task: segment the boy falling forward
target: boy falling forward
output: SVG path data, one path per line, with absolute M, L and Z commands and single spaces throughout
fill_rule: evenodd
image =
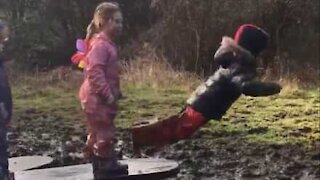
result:
M 206 81 L 198 87 L 187 101 L 186 107 L 178 115 L 172 116 L 164 120 L 153 123 L 144 123 L 135 125 L 132 129 L 132 135 L 134 151 L 137 156 L 141 156 L 140 148 L 146 146 L 156 146 L 160 147 L 164 145 L 173 143 L 183 139 L 189 138 L 196 131 L 212 119 L 216 120 L 220 120 L 233 103 L 243 94 L 247 96 L 267 96 L 279 93 L 282 87 L 275 83 L 267 83 L 255 81 L 257 63 L 256 58 L 262 50 L 266 49 L 269 36 L 264 30 L 254 25 L 246 24 L 238 28 L 234 38 L 227 37 L 223 37 L 220 47 L 215 54 L 214 61 L 220 67 Z

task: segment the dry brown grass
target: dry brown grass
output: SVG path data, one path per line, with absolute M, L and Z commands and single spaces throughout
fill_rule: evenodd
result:
M 200 77 L 193 73 L 187 72 L 182 69 L 174 69 L 168 62 L 164 57 L 160 57 L 156 54 L 154 49 L 147 47 L 146 51 L 149 53 L 141 53 L 144 55 L 134 58 L 136 59 L 128 61 L 125 63 L 123 63 L 123 68 L 122 79 L 124 85 L 129 85 L 145 87 L 146 86 L 159 89 L 177 87 L 183 90 L 192 91 L 195 87 L 199 85 L 201 81 Z
M 165 59 L 154 56 L 147 56 L 145 57 L 139 57 L 133 60 L 123 63 L 123 69 L 121 77 L 121 82 L 124 87 L 128 86 L 132 86 L 140 88 L 147 87 L 155 89 L 168 89 L 173 88 L 191 92 L 201 83 L 202 79 L 194 73 L 187 72 L 183 70 L 179 70 L 173 69 Z M 58 86 L 66 88 L 79 88 L 82 81 L 83 76 L 81 72 L 72 69 L 68 67 L 59 67 L 47 72 L 19 72 L 9 67 L 10 72 L 9 73 L 11 84 L 15 86 L 30 86 L 34 88 L 39 88 L 49 86 Z M 284 78 L 282 79 L 272 78 L 265 76 L 262 80 L 277 82 L 281 84 L 283 88 L 280 94 L 288 94 L 296 92 L 306 87 L 298 78 Z
M 313 67 L 309 65 L 305 65 L 298 71 L 289 73 L 289 72 L 281 74 L 279 70 L 276 70 L 276 68 L 268 68 L 263 76 L 262 80 L 265 81 L 272 81 L 277 82 L 282 85 L 282 89 L 281 94 L 290 94 L 294 93 L 303 89 L 310 89 L 319 88 L 320 81 L 319 77 L 320 71 L 317 67 Z
M 132 60 L 123 61 L 122 68 L 121 82 L 124 87 L 128 86 L 141 87 L 147 87 L 155 89 L 171 89 L 171 88 L 183 90 L 187 92 L 192 92 L 204 79 L 194 73 L 187 72 L 183 68 L 179 69 L 174 69 L 170 64 L 165 57 L 158 55 L 152 47 L 146 44 L 139 50 L 139 54 Z M 74 70 L 70 67 L 59 67 L 48 72 L 22 72 L 15 69 L 13 65 L 9 63 L 8 66 L 11 82 L 14 85 L 25 85 L 42 88 L 48 85 L 51 86 L 62 86 L 68 88 L 79 88 L 83 77 L 81 71 Z M 299 73 L 281 76 L 277 71 L 271 68 L 267 69 L 261 80 L 264 81 L 271 81 L 280 83 L 283 88 L 281 94 L 290 94 L 309 87 L 315 88 L 314 87 L 320 84 L 320 80 L 316 78 L 319 73 L 316 69 L 310 67 Z
M 282 87 L 281 93 L 279 94 L 291 94 L 296 92 L 300 90 L 301 90 L 301 86 L 299 85 L 298 80 L 294 79 L 288 80 L 290 79 L 283 79 L 279 81 Z
M 133 60 L 123 62 L 122 66 L 121 83 L 124 87 L 128 86 L 141 87 L 147 87 L 155 89 L 171 89 L 171 88 L 183 90 L 189 92 L 195 89 L 201 83 L 201 78 L 193 73 L 187 72 L 183 70 L 179 70 L 173 69 L 170 65 L 164 58 L 160 58 L 152 51 L 147 55 L 143 55 L 143 57 L 137 57 Z M 49 86 L 62 86 L 66 88 L 79 88 L 83 77 L 81 71 L 75 70 L 69 67 L 59 67 L 49 71 L 43 72 L 39 71 L 31 72 L 22 72 L 17 70 L 14 66 L 9 63 L 8 68 L 11 84 L 14 86 L 31 86 L 35 88 L 39 88 Z
M 10 64 L 11 63 L 7 64 L 7 69 L 11 85 L 15 87 L 22 87 L 27 86 L 25 87 L 40 88 L 44 88 L 48 86 L 53 87 L 57 86 L 67 88 L 76 88 L 80 87 L 82 80 L 83 75 L 82 72 L 73 70 L 71 67 L 60 67 L 53 69 L 49 71 L 37 71 L 31 72 L 25 71 L 21 71 L 17 69 L 12 65 Z

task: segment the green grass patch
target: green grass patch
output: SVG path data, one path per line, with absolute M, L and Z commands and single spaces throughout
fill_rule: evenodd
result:
M 307 146 L 311 145 L 316 141 L 320 141 L 320 111 L 320 93 L 316 90 L 301 90 L 298 92 L 267 97 L 254 98 L 250 97 L 241 97 L 230 109 L 221 121 L 211 121 L 203 130 L 212 132 L 221 138 L 232 136 L 238 136 L 250 143 L 274 144 L 293 143 L 300 143 Z M 44 86 L 25 83 L 21 84 L 16 84 L 13 86 L 14 110 L 13 126 L 22 128 L 28 131 L 35 131 L 62 135 L 71 131 L 80 134 L 85 134 L 84 115 L 81 109 L 77 94 L 79 87 L 69 87 L 67 82 L 63 85 L 57 84 L 48 84 Z M 136 120 L 147 119 L 158 117 L 160 119 L 177 113 L 182 109 L 189 94 L 190 93 L 181 88 L 173 86 L 156 89 L 146 86 L 139 87 L 127 85 L 123 89 L 125 97 L 120 103 L 120 112 L 116 121 L 117 126 L 123 128 L 129 128 Z

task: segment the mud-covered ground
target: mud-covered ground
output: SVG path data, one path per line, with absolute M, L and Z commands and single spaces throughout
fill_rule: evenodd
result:
M 241 97 L 230 109 L 221 121 L 211 121 L 190 139 L 182 141 L 170 146 L 163 148 L 160 152 L 156 152 L 152 149 L 146 149 L 146 153 L 151 156 L 160 157 L 177 160 L 181 165 L 180 173 L 174 179 L 279 179 L 283 180 L 298 179 L 307 180 L 320 179 L 320 95 L 319 90 L 300 90 L 264 98 Z M 55 160 L 50 167 L 84 163 L 87 162 L 81 153 L 86 136 L 82 112 L 77 97 L 77 88 L 69 83 L 61 83 L 55 84 L 44 80 L 45 85 L 38 80 L 34 84 L 28 82 L 13 84 L 14 106 L 14 114 L 9 135 L 11 157 L 27 155 L 51 155 Z M 125 97 L 120 104 L 121 109 L 116 122 L 119 129 L 118 136 L 123 143 L 124 155 L 132 158 L 132 151 L 129 127 L 135 120 L 157 117 L 162 118 L 179 112 L 183 106 L 189 92 L 173 87 L 165 89 L 154 89 L 146 87 L 126 86 L 124 90 Z
M 243 142 L 240 134 L 214 134 L 207 131 L 201 131 L 192 138 L 164 148 L 159 151 L 154 151 L 151 147 L 145 150 L 148 155 L 156 157 L 160 157 L 177 160 L 181 165 L 180 173 L 175 177 L 170 179 L 254 179 L 270 179 L 289 180 L 293 179 L 312 180 L 320 179 L 320 143 L 315 143 L 309 150 L 298 144 L 296 145 L 285 144 L 281 145 L 268 145 L 248 144 Z M 10 143 L 11 145 L 10 151 L 12 156 L 44 154 L 54 157 L 55 161 L 50 167 L 84 163 L 88 162 L 82 156 L 81 151 L 83 144 L 84 137 L 77 136 L 71 137 L 70 141 L 64 142 L 60 142 L 46 133 L 41 134 L 37 136 L 32 133 L 24 132 L 13 130 L 14 133 L 10 133 L 11 137 Z M 120 130 L 120 139 L 124 142 L 122 147 L 124 151 L 124 156 L 128 157 L 132 157 L 131 143 L 125 143 L 130 141 L 130 134 L 128 130 Z M 14 134 L 18 137 L 13 139 Z

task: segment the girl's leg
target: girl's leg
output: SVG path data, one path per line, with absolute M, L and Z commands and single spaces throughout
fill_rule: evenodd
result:
M 84 156 L 87 158 L 91 158 L 93 155 L 93 149 L 94 145 L 97 141 L 96 135 L 92 129 L 93 125 L 94 125 L 90 119 L 91 116 L 87 114 L 87 118 L 86 122 L 87 126 L 87 134 L 88 132 L 86 143 L 84 150 Z
M 106 115 L 106 117 L 102 120 L 104 121 L 96 121 L 94 127 L 94 132 L 96 135 L 96 142 L 93 147 L 94 153 L 97 156 L 105 158 L 112 157 L 114 156 L 114 145 L 116 142 L 115 134 L 114 119 L 115 116 L 110 115 Z
M 94 115 L 96 116 L 90 118 L 91 133 L 95 135 L 95 142 L 93 145 L 93 156 L 92 160 L 93 164 L 93 172 L 96 179 L 115 176 L 129 173 L 127 172 L 128 165 L 123 165 L 117 162 L 117 155 L 115 151 L 115 145 L 116 141 L 115 132 L 114 120 L 116 115 L 106 113 L 106 114 L 98 119 L 95 119 L 100 116 Z M 87 144 L 91 144 L 91 142 Z
M 105 116 L 101 116 L 101 114 L 86 113 L 87 119 L 87 132 L 88 132 L 85 150 L 86 155 L 89 155 L 89 157 L 93 155 L 106 158 L 112 156 L 113 147 L 115 136 L 114 138 L 115 134 L 114 126 L 112 121 L 110 117 Z

